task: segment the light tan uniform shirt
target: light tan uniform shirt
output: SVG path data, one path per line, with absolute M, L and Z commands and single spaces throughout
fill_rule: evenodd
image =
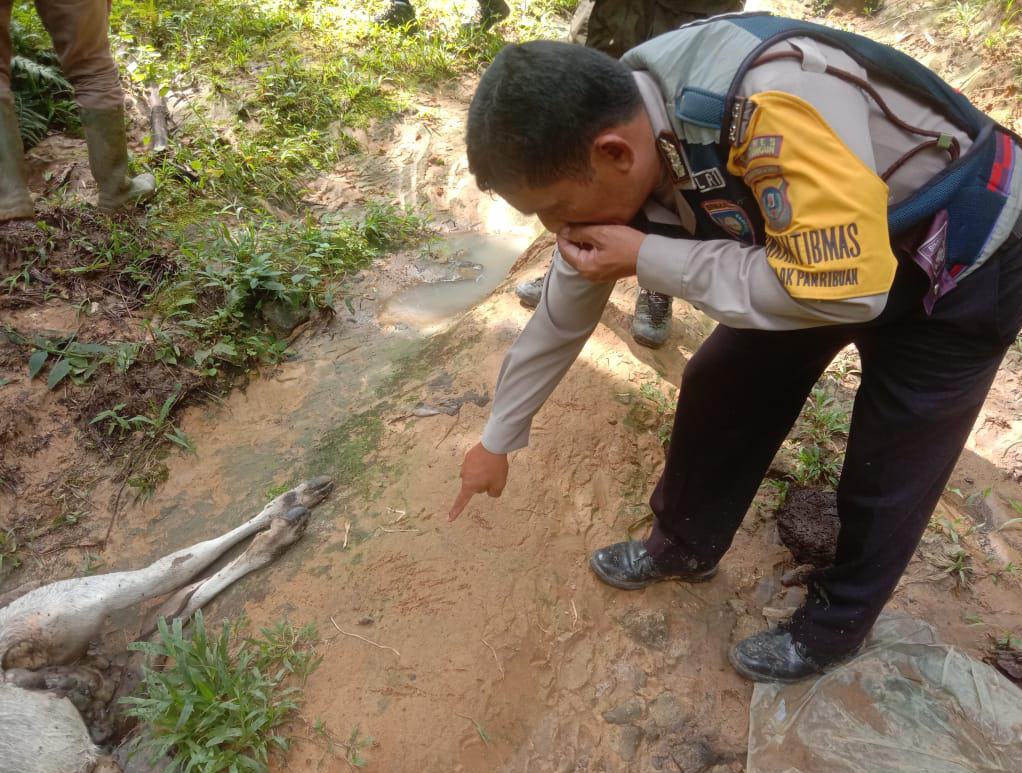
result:
M 732 327 L 780 330 L 869 321 L 886 306 L 889 280 L 867 293 L 833 300 L 833 294 L 808 292 L 778 278 L 785 276 L 764 245 L 748 246 L 730 239 L 698 240 L 646 235 L 638 254 L 637 273 L 642 287 L 682 298 L 717 320 Z M 532 418 L 562 378 L 597 325 L 614 283 L 587 281 L 555 252 L 540 302 L 528 324 L 506 356 L 499 375 L 491 413 L 482 437 L 483 446 L 494 454 L 526 447 Z M 920 136 L 900 130 L 861 89 L 822 71 L 829 64 L 869 81 L 868 73 L 841 50 L 807 38 L 791 38 L 769 50 L 801 50 L 804 61 L 782 59 L 751 69 L 740 84 L 739 96 L 790 104 L 805 105 L 822 131 L 834 135 L 840 151 L 875 175 L 920 143 Z M 964 155 L 971 143 L 966 134 L 920 102 L 877 82 L 870 82 L 898 118 L 914 126 L 944 132 L 957 138 Z M 886 205 L 894 205 L 905 199 L 949 163 L 946 152 L 935 149 L 915 156 L 886 180 Z M 692 218 L 682 210 L 688 205 L 664 183 L 643 208 L 649 220 L 679 224 Z M 669 127 L 667 109 L 670 105 L 649 73 L 634 73 L 655 133 Z M 1008 237 L 1022 207 L 1022 174 L 1015 173 L 1001 232 L 995 233 L 974 266 L 986 259 Z M 822 186 L 812 194 L 846 201 L 845 206 L 887 219 L 883 200 L 864 203 L 837 184 L 830 193 Z M 804 162 L 811 162 L 814 148 L 793 135 L 783 137 Z

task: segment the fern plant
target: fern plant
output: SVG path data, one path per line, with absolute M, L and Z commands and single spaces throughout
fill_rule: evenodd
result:
M 20 52 L 11 58 L 11 83 L 23 143 L 26 149 L 36 145 L 50 130 L 75 134 L 80 131 L 80 124 L 73 98 L 72 86 L 60 72 L 54 52 L 42 35 L 18 17 L 19 9 L 12 20 L 11 33 L 14 50 Z

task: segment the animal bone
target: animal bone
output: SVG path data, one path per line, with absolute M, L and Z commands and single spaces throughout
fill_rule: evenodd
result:
M 0 757 L 0 773 L 85 773 L 96 770 L 99 763 L 108 764 L 92 741 L 83 720 L 69 700 L 26 689 L 22 686 L 54 685 L 68 680 L 53 679 L 52 672 L 80 659 L 110 613 L 177 590 L 158 615 L 187 618 L 235 580 L 267 564 L 301 536 L 308 521 L 309 509 L 320 503 L 332 489 L 332 481 L 324 476 L 306 481 L 271 501 L 257 516 L 225 534 L 167 555 L 144 569 L 62 580 L 32 590 L 0 609 Z M 228 550 L 254 533 L 256 537 L 244 552 L 212 576 L 186 585 Z

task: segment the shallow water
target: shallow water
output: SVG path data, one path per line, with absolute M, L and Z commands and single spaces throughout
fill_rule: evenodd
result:
M 532 238 L 526 235 L 515 233 L 488 234 L 473 232 L 463 232 L 447 236 L 433 251 L 451 264 L 451 278 L 416 285 L 401 291 L 387 300 L 383 306 L 381 318 L 388 322 L 402 323 L 421 329 L 430 328 L 470 308 L 489 294 L 504 278 L 518 256 L 527 248 Z M 478 274 L 472 278 L 463 278 Z

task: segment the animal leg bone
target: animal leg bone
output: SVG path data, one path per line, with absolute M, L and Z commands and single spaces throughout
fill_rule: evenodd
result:
M 305 506 L 292 507 L 285 515 L 273 519 L 268 529 L 259 533 L 244 552 L 217 572 L 178 591 L 159 610 L 157 617 L 189 619 L 198 609 L 203 607 L 226 588 L 244 576 L 268 564 L 302 536 L 311 513 Z M 152 626 L 146 630 L 141 638 L 145 638 L 153 631 Z
M 310 508 L 322 501 L 333 487 L 329 478 L 319 477 L 305 482 L 274 499 L 254 518 L 221 536 L 165 556 L 144 569 L 63 580 L 33 590 L 0 610 L 0 667 L 36 668 L 72 662 L 83 653 L 109 614 L 145 600 L 166 594 L 188 582 L 235 544 L 268 527 L 277 519 L 285 519 L 291 508 Z

